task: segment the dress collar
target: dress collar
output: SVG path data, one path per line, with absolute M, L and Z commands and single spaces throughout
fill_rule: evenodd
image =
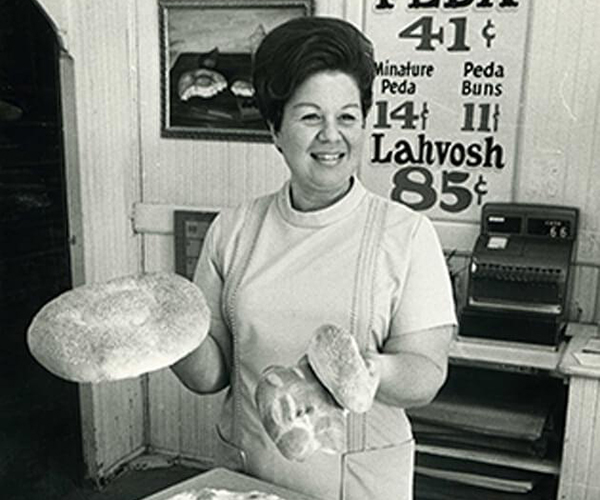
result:
M 291 203 L 290 186 L 290 180 L 286 182 L 277 194 L 276 202 L 280 213 L 285 220 L 292 225 L 304 227 L 317 227 L 329 225 L 345 217 L 355 210 L 361 202 L 366 194 L 366 190 L 357 177 L 354 177 L 352 185 L 349 191 L 339 200 L 332 205 L 322 209 L 306 212 L 298 210 L 292 207 Z

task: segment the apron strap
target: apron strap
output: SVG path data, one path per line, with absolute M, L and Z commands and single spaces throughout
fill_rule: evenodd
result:
M 380 197 L 372 197 L 369 203 L 368 211 L 363 232 L 355 274 L 353 302 L 351 314 L 350 333 L 354 336 L 359 348 L 362 353 L 368 348 L 370 334 L 372 326 L 374 308 L 373 301 L 373 291 L 379 245 L 382 239 L 387 205 Z M 366 444 L 366 429 L 367 413 L 358 414 L 350 412 L 347 419 L 347 432 L 348 452 L 364 451 Z
M 232 267 L 226 277 L 222 298 L 223 315 L 232 336 L 232 348 L 233 366 L 231 384 L 233 403 L 232 428 L 232 439 L 234 444 L 239 445 L 241 427 L 238 422 L 242 404 L 240 386 L 240 359 L 235 309 L 237 292 L 243 276 L 247 268 L 257 240 L 260 229 L 266 216 L 267 211 L 273 199 L 273 195 L 257 198 L 248 209 L 245 215 L 244 225 L 241 230 L 235 251 Z

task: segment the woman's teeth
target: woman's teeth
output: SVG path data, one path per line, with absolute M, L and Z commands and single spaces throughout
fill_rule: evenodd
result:
M 324 154 L 326 153 L 323 153 L 319 154 L 312 154 L 311 156 L 318 161 L 324 163 L 332 163 L 341 160 L 344 155 L 344 153 L 340 153 L 330 154 L 331 153 Z

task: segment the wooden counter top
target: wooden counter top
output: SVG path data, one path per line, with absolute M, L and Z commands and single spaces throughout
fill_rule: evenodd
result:
M 574 325 L 572 332 L 572 336 L 563 355 L 559 365 L 560 372 L 570 376 L 575 376 L 600 379 L 600 328 L 596 325 Z

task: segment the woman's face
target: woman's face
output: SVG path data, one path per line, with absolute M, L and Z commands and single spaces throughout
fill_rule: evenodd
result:
M 353 77 L 338 71 L 316 73 L 303 82 L 285 105 L 280 130 L 273 133 L 274 141 L 282 153 L 291 172 L 292 197 L 295 208 L 302 210 L 312 210 L 328 206 L 343 196 L 349 187 L 350 177 L 356 170 L 361 159 L 365 133 L 359 89 Z

